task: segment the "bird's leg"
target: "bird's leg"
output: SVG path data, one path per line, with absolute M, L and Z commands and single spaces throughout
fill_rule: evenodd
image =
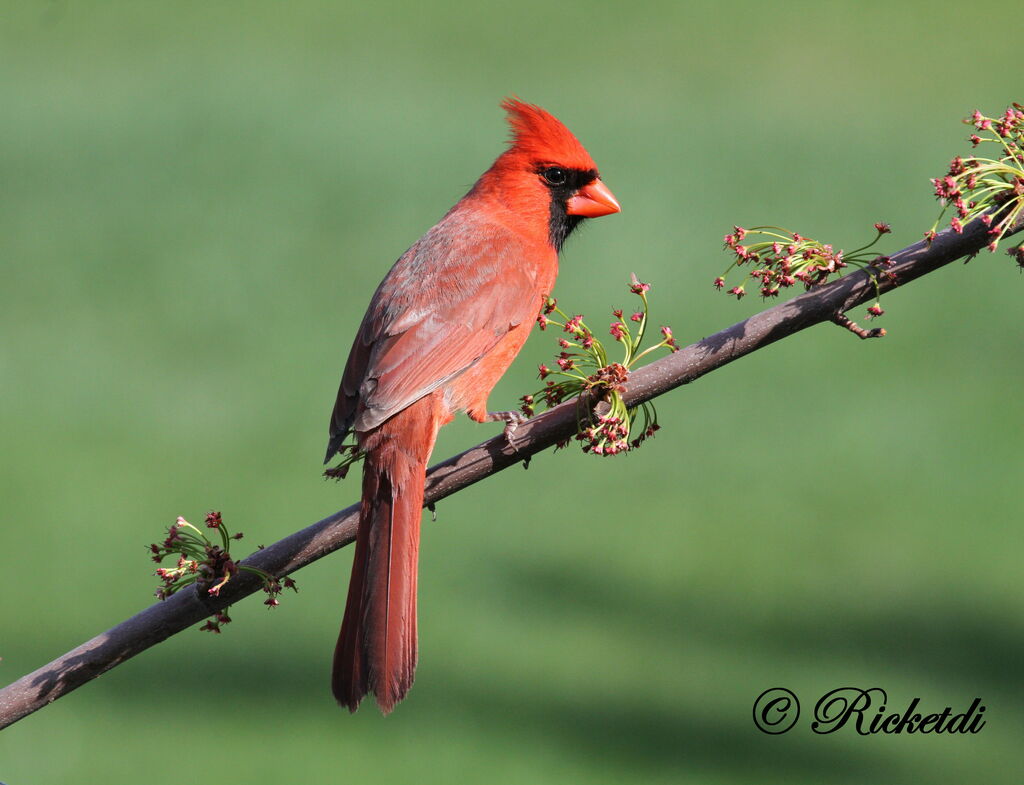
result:
M 512 411 L 488 412 L 485 416 L 485 421 L 493 422 L 500 421 L 505 422 L 504 435 L 507 443 L 518 453 L 514 438 L 514 432 L 518 426 L 526 422 L 528 418 L 520 411 L 514 410 Z

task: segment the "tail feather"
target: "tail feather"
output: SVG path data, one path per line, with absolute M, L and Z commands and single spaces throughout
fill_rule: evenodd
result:
M 364 446 L 363 495 L 355 554 L 345 613 L 335 653 L 331 687 L 337 700 L 354 712 L 365 695 L 372 692 L 383 713 L 388 714 L 412 687 L 417 660 L 416 592 L 420 526 L 426 466 L 438 426 L 432 405 L 425 398 L 392 418 L 366 437 Z

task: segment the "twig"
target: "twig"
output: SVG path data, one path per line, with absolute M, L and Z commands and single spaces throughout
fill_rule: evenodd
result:
M 988 244 L 987 227 L 977 220 L 958 234 L 946 229 L 929 244 L 921 241 L 893 255 L 888 275 L 877 281 L 870 271 L 860 270 L 764 311 L 632 373 L 623 399 L 633 407 L 700 377 L 747 354 L 818 323 L 825 322 L 895 287 L 934 271 L 959 258 L 977 253 Z M 0 690 L 0 729 L 10 725 L 155 644 L 260 589 L 260 581 L 245 572 L 229 582 L 217 598 L 200 597 L 193 587 L 176 593 Z M 516 451 L 509 450 L 503 434 L 432 467 L 427 475 L 425 505 L 430 507 L 440 500 L 571 436 L 576 430 L 576 402 L 570 401 L 523 424 L 516 432 Z M 281 578 L 354 541 L 359 505 L 352 505 L 251 555 L 244 563 Z M 1024 229 L 1023 214 L 1008 234 Z
M 862 339 L 865 339 L 885 336 L 886 332 L 884 328 L 875 328 L 869 329 L 863 328 L 854 322 L 843 312 L 837 312 L 831 316 L 831 321 L 841 327 L 851 332 Z

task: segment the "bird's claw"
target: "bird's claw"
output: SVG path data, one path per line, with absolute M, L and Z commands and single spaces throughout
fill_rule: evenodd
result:
M 526 422 L 528 418 L 520 411 L 515 410 L 511 411 L 491 412 L 486 414 L 487 421 L 501 421 L 505 423 L 505 427 L 503 432 L 507 443 L 514 451 L 518 453 L 518 449 L 515 442 L 514 433 L 518 426 Z

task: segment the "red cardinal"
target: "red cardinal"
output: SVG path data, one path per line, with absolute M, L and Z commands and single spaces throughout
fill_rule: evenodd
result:
M 517 412 L 487 412 L 487 396 L 520 350 L 557 276 L 559 248 L 582 219 L 619 212 L 620 208 L 584 147 L 560 121 L 540 108 L 511 98 L 503 103 L 514 135 L 509 147 L 480 178 L 469 192 L 398 260 L 376 290 L 353 343 L 330 422 L 330 437 L 325 464 L 352 430 L 365 457 L 360 518 L 346 609 L 334 657 L 332 687 L 337 700 L 354 712 L 367 692 L 372 692 L 386 715 L 412 686 L 417 659 L 417 567 L 425 471 L 439 429 L 463 409 L 476 422 L 505 421 L 508 435 L 519 420 Z

